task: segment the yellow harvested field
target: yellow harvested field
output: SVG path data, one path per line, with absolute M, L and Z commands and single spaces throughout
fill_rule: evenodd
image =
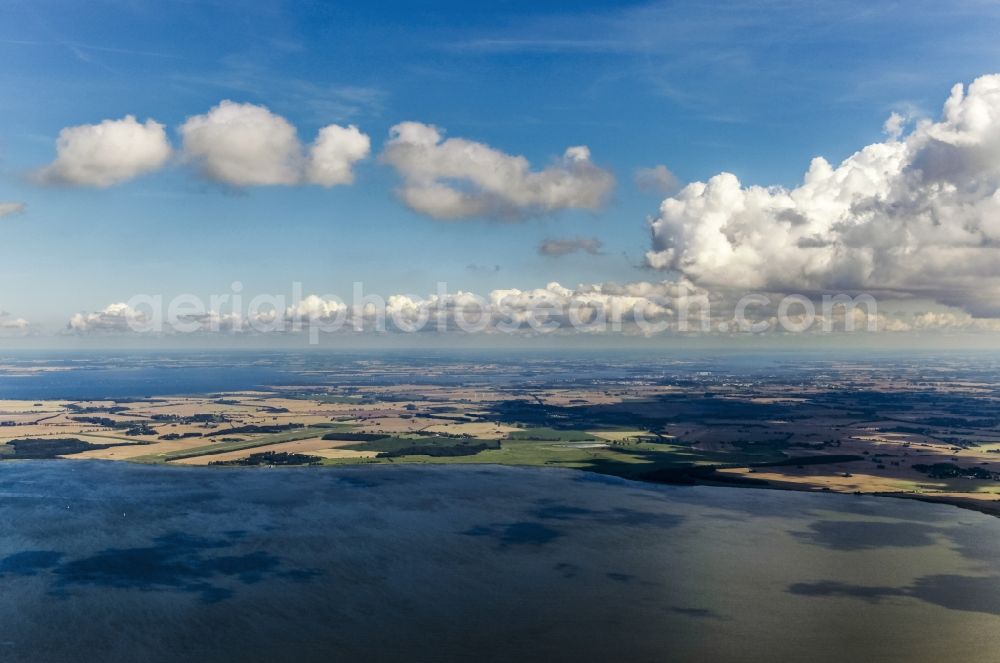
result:
M 30 413 L 53 412 L 59 412 L 68 403 L 65 401 L 47 401 L 43 402 L 26 400 L 5 400 L 0 402 L 0 416 L 8 414 Z
M 326 457 L 364 457 L 375 456 L 374 452 L 357 451 L 339 448 L 348 445 L 357 444 L 357 442 L 324 440 L 320 438 L 307 439 L 242 449 L 223 453 L 200 456 L 175 460 L 170 464 L 195 465 L 207 465 L 213 462 L 237 460 L 248 457 L 253 454 L 268 452 L 276 452 L 304 454 Z M 340 454 L 336 456 L 324 456 L 322 452 L 336 451 Z
M 587 431 L 587 434 L 597 438 L 615 442 L 641 436 L 647 436 L 651 434 L 650 431 L 636 430 L 630 431 Z M 672 438 L 673 436 L 664 434 L 663 437 Z
M 331 459 L 360 458 L 372 458 L 376 457 L 378 452 L 370 451 L 362 451 L 347 449 L 335 449 L 329 449 L 317 450 L 309 454 L 324 458 Z
M 97 449 L 85 451 L 63 457 L 77 459 L 126 460 L 143 456 L 167 453 L 182 450 L 196 446 L 203 445 L 204 441 L 197 439 L 162 441 L 151 444 L 136 444 L 116 446 L 103 449 Z M 112 440 L 91 437 L 87 439 L 83 436 L 73 436 L 97 444 L 106 444 Z
M 927 481 L 920 483 L 899 477 L 852 473 L 848 472 L 852 476 L 846 477 L 841 474 L 819 474 L 784 472 L 775 471 L 771 472 L 759 470 L 749 474 L 746 468 L 720 469 L 719 473 L 753 479 L 764 480 L 778 487 L 819 490 L 825 487 L 834 492 L 842 492 L 847 493 L 860 492 L 864 493 L 910 491 L 917 489 L 929 491 L 939 489 L 942 485 Z

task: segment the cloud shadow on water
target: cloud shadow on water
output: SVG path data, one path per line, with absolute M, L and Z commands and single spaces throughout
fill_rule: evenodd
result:
M 684 516 L 678 514 L 639 510 L 631 508 L 620 507 L 604 510 L 599 510 L 581 507 L 552 500 L 537 500 L 538 508 L 532 511 L 532 515 L 540 520 L 573 521 L 594 521 L 607 524 L 616 524 L 632 526 L 652 526 L 666 528 L 676 527 L 684 521 Z
M 888 598 L 911 598 L 952 610 L 974 612 L 1000 616 L 1000 576 L 931 575 L 918 578 L 909 586 L 896 587 L 856 585 L 831 581 L 822 581 L 814 583 L 795 583 L 786 590 L 793 595 L 820 597 L 847 597 L 863 600 L 872 604 L 877 604 Z
M 217 602 L 232 596 L 233 590 L 220 585 L 220 581 L 234 580 L 244 584 L 252 584 L 271 578 L 305 582 L 319 572 L 312 570 L 286 569 L 284 559 L 260 550 L 244 554 L 218 554 L 233 546 L 244 534 L 234 532 L 225 538 L 211 539 L 175 533 L 158 537 L 148 546 L 128 548 L 109 548 L 89 556 L 64 561 L 65 554 L 55 551 L 22 551 L 0 560 L 0 579 L 5 574 L 31 576 L 46 573 L 52 577 L 51 595 L 68 597 L 72 589 L 85 586 L 148 591 L 178 591 L 198 594 L 203 602 Z
M 29 550 L 12 554 L 0 560 L 0 578 L 7 574 L 21 576 L 33 576 L 42 571 L 55 567 L 64 555 L 58 551 L 42 550 Z
M 851 521 L 820 520 L 809 524 L 809 530 L 791 532 L 795 537 L 804 542 L 840 551 L 852 551 L 896 547 L 917 547 L 932 546 L 937 544 L 936 534 L 942 533 L 940 529 L 917 523 L 905 522 Z
M 701 619 L 711 619 L 723 621 L 728 619 L 718 613 L 710 609 L 676 606 L 669 607 L 670 612 L 683 615 L 694 618 Z
M 537 522 L 524 521 L 506 524 L 495 524 L 487 526 L 477 526 L 461 533 L 467 536 L 480 537 L 489 537 L 496 540 L 500 548 L 525 545 L 541 546 L 551 542 L 563 536 L 562 532 Z
M 854 585 L 833 581 L 821 581 L 814 583 L 797 583 L 789 586 L 787 591 L 793 595 L 821 597 L 846 597 L 859 599 L 872 604 L 880 603 L 884 598 L 893 597 L 910 596 L 908 588 L 904 587 Z

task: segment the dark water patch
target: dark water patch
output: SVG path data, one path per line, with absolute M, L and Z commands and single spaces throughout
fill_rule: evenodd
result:
M 245 501 L 259 506 L 271 508 L 279 508 L 290 511 L 309 507 L 309 501 L 307 496 L 294 493 L 283 492 L 284 493 L 255 490 L 251 494 L 249 490 Z
M 863 600 L 869 603 L 878 603 L 886 597 L 892 597 L 909 596 L 908 587 L 874 586 L 857 585 L 832 581 L 821 581 L 814 583 L 796 583 L 788 587 L 788 592 L 795 595 L 818 597 L 848 597 Z
M 337 481 L 342 485 L 355 488 L 375 488 L 383 484 L 383 482 L 373 477 L 365 476 L 361 476 L 354 472 L 349 474 L 345 473 L 337 476 Z
M 725 522 L 740 522 L 746 519 L 736 515 L 725 513 L 717 513 L 707 512 L 705 513 L 698 514 L 698 517 L 711 520 L 717 520 Z
M 671 606 L 669 609 L 670 612 L 687 616 L 699 619 L 707 619 L 724 620 L 724 617 L 713 610 L 702 608 Z
M 590 517 L 598 513 L 594 510 L 563 504 L 551 504 L 535 510 L 533 515 L 540 519 L 563 520 L 576 520 L 582 517 Z
M 951 544 L 953 549 L 965 558 L 974 561 L 993 564 L 1000 558 L 1000 540 L 988 528 L 981 525 L 975 525 L 968 523 L 960 523 L 946 529 L 943 533 Z
M 940 533 L 941 529 L 915 523 L 904 522 L 846 521 L 820 520 L 809 524 L 809 530 L 791 532 L 795 537 L 808 543 L 842 551 L 852 551 L 896 547 L 917 547 L 932 546 L 938 543 L 935 535 Z
M 543 520 L 572 521 L 591 521 L 630 525 L 646 525 L 667 528 L 675 527 L 684 521 L 684 517 L 678 514 L 650 511 L 624 507 L 616 507 L 612 509 L 604 510 L 592 509 L 554 501 L 549 501 L 531 512 L 534 517 Z
M 980 613 L 1000 616 L 1000 576 L 971 576 L 952 574 L 941 574 L 920 577 L 911 585 L 902 587 L 857 585 L 832 581 L 793 584 L 786 589 L 791 594 L 816 597 L 846 597 L 862 600 L 871 604 L 880 603 L 883 599 L 905 597 L 915 599 L 951 610 Z
M 625 573 L 617 572 L 609 572 L 605 573 L 606 577 L 617 582 L 625 583 L 629 583 L 636 579 L 634 575 Z
M 0 579 L 6 574 L 25 576 L 35 576 L 41 571 L 55 567 L 63 556 L 62 552 L 47 550 L 30 550 L 12 554 L 0 560 Z
M 583 472 L 573 477 L 574 481 L 582 483 L 595 483 L 607 485 L 628 485 L 630 482 L 626 479 L 607 474 L 594 473 L 590 472 Z
M 561 562 L 554 565 L 553 569 L 565 579 L 572 579 L 578 577 L 582 570 L 578 565 L 568 562 Z
M 921 577 L 916 580 L 909 592 L 911 596 L 933 604 L 953 610 L 976 612 L 1000 616 L 1000 576 L 973 576 L 944 574 Z
M 685 521 L 685 517 L 680 514 L 651 512 L 627 507 L 618 507 L 602 513 L 601 518 L 604 522 L 610 522 L 627 525 L 651 526 L 668 529 L 676 527 Z
M 230 597 L 233 591 L 218 584 L 220 580 L 232 579 L 245 584 L 253 584 L 270 577 L 304 581 L 314 576 L 315 571 L 295 569 L 285 570 L 282 558 L 263 551 L 256 551 L 245 554 L 213 554 L 231 547 L 240 536 L 234 535 L 219 540 L 178 533 L 172 533 L 155 538 L 152 545 L 128 548 L 109 548 L 89 556 L 65 560 L 65 554 L 57 551 L 22 551 L 0 560 L 0 574 L 37 575 L 45 571 L 52 575 L 51 595 L 67 597 L 73 587 L 91 586 L 100 588 L 133 589 L 148 591 L 178 591 L 198 594 L 204 602 L 214 602 Z
M 506 524 L 496 524 L 488 526 L 477 526 L 461 533 L 467 536 L 480 537 L 489 537 L 495 539 L 501 548 L 529 545 L 534 546 L 541 546 L 551 542 L 563 536 L 561 532 L 543 524 L 535 522 L 524 521 Z

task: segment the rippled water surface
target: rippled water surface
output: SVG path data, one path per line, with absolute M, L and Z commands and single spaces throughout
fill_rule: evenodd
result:
M 724 488 L 651 486 L 571 471 L 459 466 L 266 469 L 180 469 L 110 463 L 29 461 L 0 463 L 0 661 L 200 660 L 204 661 L 475 660 L 995 661 L 1000 650 L 1000 519 L 944 506 L 885 499 Z

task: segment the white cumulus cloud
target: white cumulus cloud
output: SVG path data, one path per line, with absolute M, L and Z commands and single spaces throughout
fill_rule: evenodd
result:
M 675 271 L 704 287 L 768 290 L 774 292 L 864 290 L 922 296 L 984 316 L 1000 314 L 1000 75 L 987 75 L 976 80 L 966 89 L 961 83 L 953 88 L 939 121 L 922 120 L 905 136 L 903 116 L 891 117 L 886 124 L 887 141 L 866 146 L 835 167 L 819 156 L 813 160 L 801 185 L 796 188 L 745 186 L 732 174 L 722 173 L 704 182 L 695 182 L 663 201 L 658 217 L 651 221 L 652 248 L 646 255 L 650 267 Z
M 21 335 L 26 333 L 31 329 L 31 324 L 26 319 L 19 317 L 15 317 L 5 311 L 0 311 L 0 335 Z
M 880 311 L 879 302 L 865 295 L 825 299 L 757 293 L 738 299 L 732 291 L 710 291 L 681 278 L 675 280 L 583 283 L 570 288 L 553 281 L 539 288 L 498 288 L 480 295 L 471 291 L 440 291 L 426 295 L 396 293 L 382 297 L 370 292 L 355 300 L 315 294 L 289 301 L 281 296 L 269 296 L 263 307 L 252 305 L 245 311 L 220 311 L 201 306 L 173 313 L 118 303 L 99 311 L 75 314 L 66 325 L 70 332 L 82 335 L 152 334 L 156 335 L 238 333 L 265 335 L 300 334 L 434 332 L 481 334 L 619 334 L 632 336 L 788 333 L 957 333 L 1000 334 L 1000 317 L 976 317 L 958 308 L 912 299 L 902 310 Z M 0 310 L 0 333 L 25 335 L 36 330 L 28 322 Z
M 185 157 L 197 165 L 207 179 L 235 186 L 294 185 L 311 183 L 329 187 L 353 182 L 353 165 L 370 154 L 370 139 L 353 126 L 345 127 L 330 125 L 321 129 L 315 142 L 306 150 L 299 139 L 296 128 L 286 119 L 273 113 L 266 107 L 224 100 L 205 114 L 191 117 L 180 127 Z
M 598 210 L 614 188 L 614 177 L 591 161 L 589 149 L 583 146 L 569 147 L 557 161 L 545 169 L 534 171 L 526 158 L 507 154 L 485 144 L 460 138 L 444 139 L 442 131 L 435 126 L 414 122 L 404 122 L 391 127 L 389 139 L 382 154 L 382 160 L 393 167 L 404 179 L 398 193 L 404 203 L 412 209 L 437 219 L 454 219 L 472 217 L 487 217 L 511 220 L 568 209 Z
M 118 120 L 105 120 L 98 124 L 74 126 L 62 129 L 57 140 L 57 156 L 54 162 L 37 172 L 37 177 L 42 183 L 100 187 L 105 188 L 162 168 L 170 158 L 172 150 L 163 125 L 149 119 L 140 124 L 132 114 Z
M 72 332 L 83 334 L 98 332 L 111 333 L 120 333 L 141 330 L 149 323 L 149 317 L 143 312 L 135 309 L 124 303 L 113 303 L 101 311 L 75 314 L 67 324 L 67 329 Z
M 368 157 L 371 149 L 370 138 L 355 126 L 343 127 L 336 125 L 330 125 L 320 130 L 318 137 L 310 148 L 305 177 L 308 182 L 327 187 L 354 183 L 353 164 Z

